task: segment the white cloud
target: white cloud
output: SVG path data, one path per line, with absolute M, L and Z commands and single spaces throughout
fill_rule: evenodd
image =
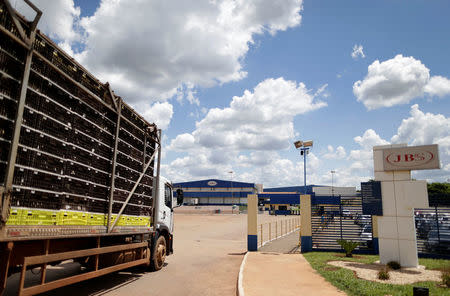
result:
M 164 130 L 169 126 L 173 113 L 173 107 L 170 103 L 166 102 L 161 103 L 157 102 L 152 105 L 145 105 L 138 108 L 143 111 L 141 113 L 146 120 L 152 123 L 156 123 L 159 128 Z
M 450 119 L 440 114 L 425 113 L 418 108 L 420 107 L 416 104 L 411 107 L 410 117 L 404 119 L 398 128 L 396 134 L 392 136 L 391 143 L 406 143 L 409 145 L 419 145 L 438 144 L 440 153 L 441 166 L 441 170 L 434 170 L 418 171 L 414 172 L 414 178 L 421 179 L 426 179 L 430 181 L 446 182 L 450 175 L 450 168 L 448 164 L 450 161 Z M 390 144 L 387 140 L 382 139 L 373 129 L 367 129 L 362 136 L 355 137 L 354 141 L 361 146 L 362 149 L 352 150 L 347 159 L 350 163 L 338 169 L 345 177 L 346 182 L 350 182 L 349 184 L 357 185 L 354 180 L 360 180 L 361 176 L 365 176 L 366 180 L 373 177 L 373 146 L 384 145 Z M 354 178 L 353 184 L 351 178 Z
M 302 0 L 273 1 L 267 0 L 242 1 L 236 0 L 210 1 L 206 0 L 168 1 L 151 1 L 129 2 L 106 0 L 101 2 L 94 15 L 82 19 L 80 23 L 85 32 L 85 51 L 77 56 L 84 65 L 103 80 L 109 81 L 118 94 L 132 102 L 147 100 L 164 100 L 177 95 L 186 98 L 191 104 L 200 104 L 194 93 L 196 87 L 208 87 L 244 78 L 247 74 L 243 66 L 243 61 L 255 36 L 268 32 L 272 34 L 300 25 L 301 20 Z
M 420 107 L 416 104 L 411 107 L 410 117 L 403 120 L 397 131 L 397 134 L 392 137 L 391 141 L 394 143 L 408 143 L 411 145 L 421 145 L 438 144 L 441 164 L 441 170 L 418 172 L 416 174 L 419 179 L 421 177 L 429 179 L 435 178 L 441 181 L 446 181 L 450 176 L 450 168 L 448 165 L 450 162 L 450 118 L 440 114 L 425 113 L 418 108 Z
M 360 57 L 363 58 L 365 58 L 365 55 L 363 51 L 363 47 L 364 46 L 355 44 L 353 47 L 352 54 L 351 52 L 351 57 L 356 60 L 357 59 Z
M 359 145 L 365 149 L 372 149 L 373 146 L 382 145 L 386 145 L 390 143 L 383 139 L 372 129 L 369 129 L 364 132 L 363 136 L 358 136 L 354 138 L 354 141 L 359 144 Z
M 395 143 L 409 142 L 413 145 L 426 145 L 438 142 L 447 143 L 446 145 L 450 145 L 450 119 L 441 114 L 425 113 L 418 108 L 420 107 L 416 104 L 411 106 L 410 117 L 402 120 L 402 122 L 397 131 L 397 134 L 392 137 L 392 142 Z
M 328 91 L 326 91 L 327 86 L 328 88 L 328 84 L 325 84 L 318 88 L 319 89 L 315 92 L 314 96 L 318 97 L 320 96 L 325 98 L 329 97 L 329 95 Z
M 439 97 L 442 97 L 446 95 L 450 94 L 450 79 L 440 76 L 433 76 L 425 87 L 424 90 L 425 92 L 430 94 L 431 95 L 435 95 Z
M 335 151 L 334 146 L 328 145 L 327 148 L 327 153 L 323 154 L 322 157 L 326 159 L 342 159 L 346 157 L 346 152 L 344 147 L 342 146 L 338 146 Z
M 172 140 L 167 150 L 174 152 L 182 152 L 188 155 L 178 158 L 165 168 L 165 172 L 175 180 L 197 179 L 204 177 L 223 177 L 222 173 L 230 170 L 243 172 L 239 174 L 239 178 L 251 178 L 243 181 L 268 182 L 274 186 L 278 183 L 288 185 L 290 181 L 297 180 L 298 176 L 294 171 L 298 171 L 297 165 L 285 158 L 281 158 L 277 150 L 289 148 L 295 135 L 293 120 L 296 115 L 303 114 L 317 109 L 326 106 L 325 102 L 318 101 L 314 94 L 321 95 L 322 91 L 312 92 L 303 84 L 278 78 L 279 79 L 267 79 L 259 83 L 252 91 L 246 90 L 242 96 L 234 96 L 228 108 L 216 108 L 210 109 L 202 120 L 196 123 L 196 129 L 191 133 L 180 134 Z M 319 166 L 320 160 L 311 152 L 308 157 L 308 170 L 314 171 L 314 167 Z M 197 166 L 195 170 L 188 165 Z M 340 147 L 338 153 L 343 153 Z M 207 176 L 207 172 L 213 173 Z M 271 180 L 271 176 L 276 178 Z
M 306 113 L 325 106 L 326 103 L 316 100 L 314 96 L 309 93 L 304 84 L 277 78 L 279 79 L 267 79 L 257 85 L 252 92 L 247 89 L 241 97 L 234 96 L 229 107 L 223 109 L 215 108 L 211 109 L 202 120 L 196 123 L 196 129 L 192 134 L 195 144 L 199 146 L 213 149 L 220 148 L 225 148 L 233 150 L 252 150 L 259 151 L 284 149 L 290 146 L 290 141 L 294 136 L 293 118 L 297 115 Z M 182 143 L 177 143 L 183 139 L 176 137 L 170 145 L 172 149 L 183 150 Z
M 367 129 L 362 136 L 358 136 L 354 138 L 354 141 L 361 146 L 361 149 L 351 150 L 348 159 L 352 163 L 344 169 L 344 171 L 349 170 L 348 175 L 356 175 L 361 174 L 373 176 L 373 146 L 384 145 L 390 144 L 389 142 L 383 139 L 372 129 Z
M 358 101 L 362 102 L 368 110 L 384 107 L 390 107 L 396 105 L 409 103 L 413 99 L 424 96 L 425 92 L 431 95 L 444 96 L 450 94 L 450 80 L 444 77 L 438 76 L 434 76 L 430 78 L 429 69 L 418 60 L 413 57 L 404 57 L 400 54 L 391 59 L 381 63 L 377 60 L 368 67 L 368 73 L 364 80 L 355 82 L 353 86 L 353 91 Z
M 80 8 L 75 6 L 73 0 L 54 0 L 50 1 L 46 0 L 33 0 L 32 3 L 38 7 L 43 13 L 37 27 L 50 37 L 58 42 L 69 44 L 75 41 L 80 40 L 81 36 L 77 25 L 80 17 Z M 15 3 L 14 7 L 29 20 L 33 20 L 36 13 L 22 0 Z M 69 47 L 64 48 L 69 50 Z M 72 53 L 70 49 L 69 53 Z

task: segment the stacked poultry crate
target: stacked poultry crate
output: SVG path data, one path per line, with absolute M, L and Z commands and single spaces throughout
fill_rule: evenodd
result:
M 14 170 L 10 217 L 7 224 L 14 225 L 106 225 L 111 190 L 116 129 L 119 121 L 119 139 L 117 145 L 112 214 L 118 213 L 144 168 L 155 151 L 157 143 L 157 127 L 147 122 L 130 107 L 112 94 L 108 85 L 102 84 L 53 43 L 50 39 L 38 32 L 34 41 L 31 68 L 27 88 L 16 161 Z M 0 31 L 0 185 L 4 187 L 12 141 L 27 53 L 27 49 L 3 31 Z M 123 215 L 118 222 L 118 226 L 145 225 L 150 224 L 154 166 L 153 160 L 124 210 Z M 4 4 L 0 2 L 0 26 L 19 38 L 19 34 L 6 11 Z M 27 28 L 28 24 L 22 21 L 23 26 Z

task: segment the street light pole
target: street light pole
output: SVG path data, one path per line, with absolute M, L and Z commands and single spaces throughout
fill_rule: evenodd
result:
M 306 196 L 307 191 L 306 190 L 306 156 L 309 152 L 310 147 L 314 146 L 313 145 L 313 141 L 309 140 L 310 141 L 298 141 L 294 142 L 295 147 L 300 150 L 300 155 L 303 155 L 304 157 L 304 193 Z
M 303 153 L 304 159 L 304 194 L 306 195 L 307 191 L 306 193 L 306 155 L 309 151 L 309 148 L 306 148 L 302 147 L 301 149 L 300 147 L 301 153 L 302 155 Z

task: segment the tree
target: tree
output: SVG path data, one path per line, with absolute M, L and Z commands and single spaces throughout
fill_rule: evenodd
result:
M 430 206 L 450 206 L 450 184 L 448 183 L 440 183 L 437 182 L 433 183 L 428 183 L 427 186 L 428 194 L 429 198 Z

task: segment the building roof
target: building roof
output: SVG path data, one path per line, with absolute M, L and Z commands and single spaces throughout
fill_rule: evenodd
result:
M 212 187 L 221 188 L 232 188 L 230 187 L 239 188 L 255 188 L 255 184 L 253 183 L 248 183 L 235 181 L 225 180 L 211 179 L 207 179 L 205 180 L 191 181 L 185 182 L 173 183 L 174 187 L 190 188 L 205 187 L 209 187 L 214 188 Z

